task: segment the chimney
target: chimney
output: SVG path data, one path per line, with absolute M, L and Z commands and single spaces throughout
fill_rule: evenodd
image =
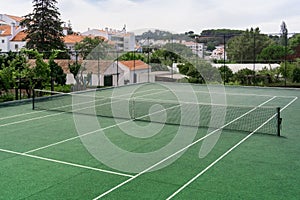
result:
M 11 23 L 11 34 L 13 38 L 15 35 L 15 31 L 16 27 L 15 23 Z
M 67 28 L 66 23 L 64 23 L 63 30 L 63 35 L 66 35 L 64 36 L 68 35 L 68 26 Z

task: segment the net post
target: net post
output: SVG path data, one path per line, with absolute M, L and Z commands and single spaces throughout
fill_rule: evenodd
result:
M 131 100 L 132 104 L 131 105 L 131 114 L 132 116 L 131 117 L 134 121 L 135 119 L 135 100 L 133 97 Z
M 280 137 L 281 135 L 281 127 L 282 119 L 280 113 L 281 108 L 279 107 L 277 107 L 277 136 Z
M 35 89 L 31 90 L 33 91 L 32 96 L 33 94 L 32 99 L 32 109 L 35 110 L 35 97 L 36 99 Z

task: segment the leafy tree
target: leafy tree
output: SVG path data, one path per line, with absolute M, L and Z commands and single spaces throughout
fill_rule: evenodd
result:
M 227 83 L 231 81 L 233 76 L 233 72 L 229 67 L 225 65 L 226 66 L 223 66 L 219 68 L 218 69 L 221 75 L 223 81 Z
M 204 83 L 204 80 L 200 73 L 195 66 L 191 63 L 187 63 L 179 65 L 178 64 L 179 71 L 180 73 L 188 76 L 188 81 L 191 83 Z
M 298 58 L 297 60 L 296 58 L 295 68 L 293 70 L 292 79 L 293 77 L 293 82 L 300 83 L 300 58 Z
M 188 80 L 190 83 L 201 83 L 216 82 L 221 81 L 218 79 L 219 73 L 217 69 L 212 67 L 211 64 L 203 60 L 200 60 L 194 63 L 190 63 L 188 62 L 184 64 L 178 65 L 179 71 L 180 73 L 188 76 L 189 77 Z
M 14 87 L 13 80 L 14 82 L 13 75 L 13 69 L 10 68 L 10 67 L 6 67 L 0 70 L 0 91 L 3 90 L 6 92 L 8 92 L 8 90 Z
M 233 61 L 235 61 L 241 63 L 248 62 L 252 62 L 257 59 L 257 57 L 261 52 L 262 50 L 273 43 L 273 42 L 267 35 L 261 34 L 259 28 L 254 29 L 252 27 L 249 31 L 248 28 L 242 35 L 234 37 L 228 41 L 227 54 L 228 58 Z
M 161 64 L 167 66 L 171 66 L 174 62 L 179 63 L 186 63 L 186 60 L 194 55 L 191 49 L 190 49 L 184 45 L 180 44 L 176 44 L 168 43 L 161 49 L 156 50 L 151 54 L 149 63 L 154 63 Z
M 216 45 L 212 42 L 208 42 L 207 45 L 207 49 L 208 51 L 212 51 L 216 49 Z
M 146 32 L 142 33 L 142 35 L 137 35 L 136 38 L 137 40 L 146 39 L 162 40 L 183 40 L 190 41 L 193 39 L 191 38 L 190 38 L 188 33 L 184 34 L 174 34 L 170 32 L 166 31 L 164 31 L 156 29 L 157 30 L 149 30 Z
M 300 83 L 300 67 L 296 67 L 293 71 L 293 82 Z
M 66 81 L 66 75 L 63 70 L 54 60 L 58 55 L 61 52 L 57 50 L 54 51 L 52 51 L 51 56 L 50 56 L 48 64 L 50 69 L 51 86 L 51 90 L 54 90 L 54 82 L 58 84 L 59 85 L 65 85 Z
M 9 68 L 14 69 L 12 82 L 13 82 L 15 88 L 25 89 L 27 94 L 27 97 L 30 98 L 31 96 L 32 84 L 32 80 L 30 79 L 30 75 L 32 70 L 27 62 L 26 53 L 25 55 L 24 51 L 21 51 L 20 53 L 16 55 L 16 56 L 10 63 L 10 64 Z
M 183 60 L 181 59 L 185 59 L 193 57 L 194 55 L 191 49 L 186 46 L 182 44 L 174 43 L 167 43 L 163 48 L 167 50 L 166 55 L 168 57 L 172 60 L 172 58 L 175 62 L 179 62 Z
M 167 66 L 171 66 L 173 62 L 179 61 L 179 55 L 175 53 L 165 49 L 159 49 L 157 50 L 151 54 L 149 63 L 154 63 L 161 64 Z
M 146 59 L 145 55 L 135 52 L 134 53 L 132 52 L 128 52 L 124 54 L 119 57 L 119 60 L 127 61 L 130 60 L 139 60 L 146 61 Z
M 164 50 L 160 49 L 159 49 L 155 51 L 151 54 L 150 59 L 150 61 L 148 62 L 153 63 L 161 64 L 163 59 L 164 59 Z
M 290 44 L 288 44 L 291 49 L 293 49 L 300 45 L 300 34 L 299 33 L 294 35 L 289 39 L 288 43 Z
M 72 73 L 75 80 L 78 85 L 79 83 L 79 77 L 78 75 L 80 74 L 78 74 L 81 68 L 81 64 L 80 64 L 76 62 L 77 63 L 69 64 L 69 66 L 68 66 L 71 73 Z
M 245 68 L 240 70 L 234 75 L 236 80 L 241 84 L 244 85 L 248 84 L 248 85 L 253 83 L 253 79 L 255 74 L 255 71 Z
M 224 44 L 224 35 L 225 37 L 225 43 L 227 43 L 229 39 L 238 35 L 241 35 L 244 31 L 239 30 L 223 29 L 210 29 L 208 30 L 203 30 L 200 35 L 196 38 L 197 42 L 201 43 L 205 43 L 209 48 L 209 50 L 213 50 L 212 46 L 213 47 L 223 44 Z
M 53 60 L 49 60 L 49 65 L 51 73 L 52 74 L 51 77 L 54 82 L 59 85 L 65 85 L 66 83 L 66 75 L 61 67 L 62 66 L 60 66 Z
M 11 52 L 7 54 L 4 59 L 10 59 L 1 64 L 3 65 L 2 66 L 0 70 L 0 91 L 3 90 L 6 92 L 13 88 L 19 88 L 26 89 L 27 94 L 29 99 L 30 97 L 31 92 L 30 85 L 30 75 L 29 75 L 31 70 L 28 65 L 26 61 L 26 58 L 23 51 L 19 53 L 11 53 Z
M 288 54 L 288 59 L 293 60 L 298 59 L 296 58 L 300 58 L 300 34 L 296 34 L 294 35 L 290 38 L 288 42 L 289 42 L 288 46 L 289 52 L 288 51 L 289 56 Z
M 293 78 L 293 70 L 295 69 L 295 65 L 293 63 L 287 62 L 286 63 L 282 62 L 280 65 L 279 70 L 280 74 L 285 78 L 289 80 L 292 80 Z
M 281 42 L 280 36 L 276 35 L 269 35 L 269 38 L 273 41 L 276 43 L 274 44 L 281 45 L 281 44 L 280 40 Z
M 273 83 L 274 81 L 278 81 L 279 77 L 278 69 L 277 68 L 273 69 L 269 69 L 266 67 L 263 68 L 263 69 L 257 72 L 256 81 L 257 82 L 261 84 L 261 85 L 270 84 L 268 83 Z
M 26 30 L 27 34 L 26 38 L 27 42 L 26 47 L 29 49 L 34 49 L 40 52 L 44 52 L 44 56 L 48 59 L 53 49 L 65 50 L 66 48 L 62 39 L 63 33 L 62 23 L 60 19 L 60 14 L 56 5 L 58 0 L 33 0 L 33 12 L 28 14 L 23 18 L 25 18 L 21 23 L 21 25 L 26 26 Z
M 18 53 L 10 51 L 6 54 L 0 54 L 0 69 L 4 69 L 2 68 L 7 67 L 9 66 L 9 62 L 15 58 L 17 54 Z
M 0 60 L 0 90 L 5 90 L 3 91 L 8 92 L 8 90 L 14 88 L 16 85 L 16 78 L 20 78 L 20 75 L 19 75 L 23 68 L 25 62 L 24 60 L 25 58 L 18 54 L 13 52 L 9 52 L 9 53 L 5 55 L 1 55 Z
M 75 44 L 75 50 L 79 52 L 80 56 L 84 59 L 94 59 L 103 58 L 105 53 L 106 50 L 107 52 L 110 46 L 106 43 L 102 37 L 93 37 L 95 38 L 90 37 L 86 37 L 80 42 Z
M 267 62 L 272 63 L 276 62 L 281 61 L 284 59 L 285 53 L 285 47 L 282 47 L 284 46 L 274 44 L 267 47 L 262 50 L 258 57 L 262 60 Z
M 213 67 L 210 63 L 204 60 L 197 60 L 194 64 L 198 72 L 199 71 L 201 75 L 202 78 L 203 76 L 203 81 L 206 83 L 216 82 L 220 83 L 222 82 L 220 74 L 217 68 Z
M 32 88 L 41 89 L 42 89 L 49 83 L 50 79 L 50 71 L 51 71 L 48 63 L 46 63 L 43 59 L 43 54 L 38 52 L 37 50 L 26 50 L 25 52 L 30 56 L 34 56 L 35 58 L 35 67 L 33 67 L 30 71 L 30 72 L 29 76 L 32 81 Z

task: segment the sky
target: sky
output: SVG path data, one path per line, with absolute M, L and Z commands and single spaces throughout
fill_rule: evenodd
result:
M 58 0 L 57 6 L 61 15 L 61 20 L 67 22 L 70 20 L 74 31 L 79 32 L 87 31 L 89 29 L 101 29 L 110 28 L 120 30 L 126 25 L 127 30 L 139 33 L 152 29 L 157 29 L 169 31 L 175 33 L 183 33 L 189 31 L 193 31 L 200 34 L 202 30 L 209 29 L 219 29 L 223 28 L 243 30 L 259 27 L 262 33 L 279 33 L 282 22 L 286 23 L 289 33 L 300 33 L 300 0 L 200 0 Z M 0 0 L 0 14 L 7 14 L 19 16 L 23 16 L 33 11 L 32 0 Z

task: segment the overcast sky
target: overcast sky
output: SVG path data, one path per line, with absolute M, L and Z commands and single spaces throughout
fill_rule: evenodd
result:
M 276 33 L 280 32 L 280 26 L 283 20 L 286 22 L 289 33 L 300 32 L 300 0 L 58 0 L 58 6 L 62 21 L 71 21 L 74 30 L 82 32 L 90 28 L 94 28 L 103 29 L 107 27 L 115 29 L 122 29 L 125 23 L 128 31 L 133 31 L 152 28 L 156 28 L 178 33 L 183 33 L 191 30 L 199 34 L 204 29 L 211 29 L 224 28 L 245 30 L 245 29 L 258 26 L 263 33 Z M 33 11 L 32 0 L 0 0 L 0 13 L 23 16 Z

